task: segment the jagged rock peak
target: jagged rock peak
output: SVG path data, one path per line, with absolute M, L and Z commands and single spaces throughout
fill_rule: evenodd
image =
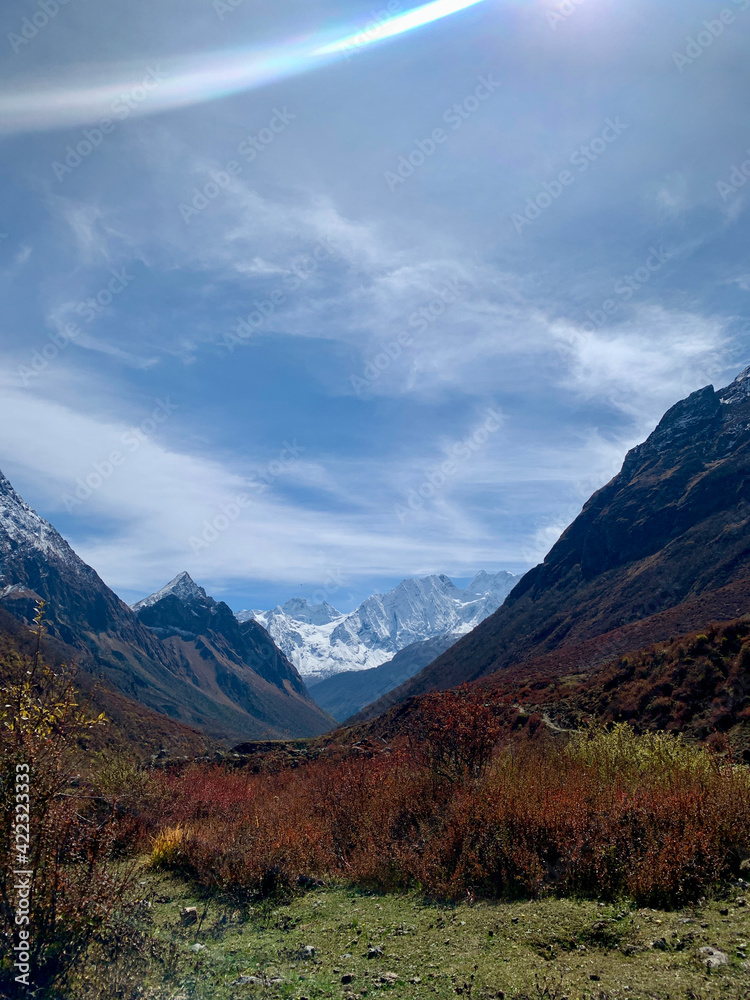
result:
M 478 572 L 465 589 L 467 594 L 485 595 L 495 590 L 504 590 L 507 594 L 507 588 L 508 584 L 517 582 L 517 578 L 505 570 L 494 574 L 488 573 L 484 570 Z
M 721 402 L 713 386 L 709 385 L 693 393 L 670 408 L 646 441 L 632 449 L 626 456 L 621 474 L 626 477 L 634 473 L 640 466 L 642 462 L 654 456 L 662 455 L 671 449 L 679 447 L 691 440 L 700 439 L 709 439 L 714 435 L 708 431 L 712 424 L 721 424 Z
M 290 599 L 282 605 L 278 605 L 270 611 L 250 610 L 244 610 L 236 614 L 238 622 L 243 623 L 250 620 L 255 620 L 264 624 L 268 617 L 286 618 L 293 621 L 314 626 L 320 626 L 329 624 L 345 617 L 342 613 L 325 601 L 319 604 L 310 604 L 307 599 L 300 597 L 295 597 Z
M 750 366 L 743 370 L 731 384 L 723 389 L 719 390 L 719 397 L 722 403 L 726 405 L 730 405 L 746 401 L 750 395 Z
M 704 439 L 708 441 L 715 439 L 715 429 L 733 419 L 732 407 L 740 406 L 750 400 L 750 366 L 742 371 L 730 385 L 717 391 L 710 384 L 694 392 L 671 407 L 663 417 L 656 428 L 646 441 L 632 450 L 626 458 L 623 472 L 628 473 L 644 458 L 655 453 L 663 453 L 668 449 L 682 446 L 690 440 Z
M 158 591 L 132 605 L 132 609 L 136 612 L 153 605 L 168 596 L 174 596 L 184 601 L 188 601 L 197 599 L 205 601 L 207 597 L 205 590 L 194 583 L 188 572 L 184 571 Z

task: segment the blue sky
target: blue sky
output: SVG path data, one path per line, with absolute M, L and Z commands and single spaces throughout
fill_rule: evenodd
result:
M 726 384 L 750 359 L 747 175 L 750 171 L 749 79 L 750 2 L 671 0 L 656 5 L 638 0 L 488 0 L 373 45 L 383 19 L 420 6 L 338 0 L 169 0 L 123 4 L 86 0 L 16 0 L 0 12 L 0 171 L 0 286 L 4 305 L 0 351 L 0 469 L 122 597 L 134 601 L 183 570 L 235 608 L 268 607 L 293 595 L 324 597 L 344 610 L 407 576 L 439 572 L 466 579 L 479 569 L 523 571 L 541 559 L 593 490 L 617 472 L 627 449 L 647 435 L 668 405 L 705 383 Z M 358 37 L 346 52 L 313 58 L 309 54 L 351 34 Z

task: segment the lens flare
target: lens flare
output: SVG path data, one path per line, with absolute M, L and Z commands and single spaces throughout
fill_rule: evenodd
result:
M 315 50 L 314 55 L 322 56 L 344 52 L 395 36 L 435 21 L 481 2 L 483 0 L 436 0 L 413 10 L 405 12 L 350 36 Z
M 433 0 L 431 2 L 381 21 L 373 21 L 364 28 L 310 41 L 292 41 L 272 49 L 246 48 L 167 60 L 135 70 L 131 65 L 114 67 L 102 72 L 88 71 L 86 84 L 48 86 L 44 89 L 15 89 L 0 94 L 0 135 L 94 124 L 104 119 L 113 121 L 185 107 L 257 88 L 328 64 L 345 55 L 436 21 L 484 1 L 480 0 Z

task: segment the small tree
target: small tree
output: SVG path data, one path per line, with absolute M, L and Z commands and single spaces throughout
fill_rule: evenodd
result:
M 120 888 L 105 866 L 110 844 L 109 816 L 97 814 L 92 797 L 76 786 L 76 765 L 81 738 L 93 727 L 105 723 L 104 714 L 94 718 L 77 702 L 74 668 L 65 666 L 53 671 L 42 656 L 42 640 L 45 633 L 44 602 L 39 603 L 33 625 L 37 644 L 31 657 L 10 649 L 0 662 L 0 936 L 3 943 L 0 965 L 0 982 L 6 990 L 28 996 L 28 984 L 41 988 L 64 983 L 116 905 Z M 26 946 L 28 973 L 15 964 Z
M 419 699 L 413 713 L 409 730 L 409 743 L 416 756 L 425 760 L 435 775 L 453 781 L 480 778 L 489 763 L 502 731 L 502 725 L 492 706 L 486 703 L 485 694 L 465 686 L 457 689 L 427 694 Z

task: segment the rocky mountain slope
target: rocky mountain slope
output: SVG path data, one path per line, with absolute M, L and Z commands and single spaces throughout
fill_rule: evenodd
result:
M 306 697 L 306 689 L 297 671 L 276 646 L 266 630 L 255 620 L 239 623 L 227 605 L 208 596 L 203 588 L 197 586 L 187 572 L 182 572 L 163 589 L 131 606 L 139 620 L 164 641 L 176 638 L 193 643 L 200 637 L 212 634 L 220 637 L 262 677 L 279 688 Z
M 87 706 L 88 714 L 94 717 L 104 712 L 108 721 L 106 726 L 96 726 L 89 730 L 81 742 L 87 751 L 107 751 L 146 761 L 201 756 L 218 750 L 218 745 L 206 734 L 148 708 L 108 687 L 101 678 L 79 669 L 74 682 L 79 704 Z M 34 655 L 37 638 L 27 624 L 0 607 L 0 685 L 11 678 L 13 654 L 30 657 Z M 44 661 L 55 671 L 80 658 L 78 651 L 49 636 L 45 636 L 40 644 Z
M 570 669 L 577 657 L 595 666 L 599 649 L 611 655 L 677 635 L 674 621 L 694 622 L 699 608 L 703 622 L 745 613 L 750 577 L 750 368 L 725 389 L 703 388 L 671 408 L 648 439 L 628 454 L 620 474 L 591 498 L 542 563 L 525 575 L 498 611 L 421 672 L 367 710 L 370 717 L 398 701 L 431 689 L 450 687 L 509 667 L 541 659 L 565 661 Z
M 327 603 L 312 606 L 298 597 L 268 612 L 244 611 L 237 616 L 242 623 L 253 618 L 265 626 L 280 648 L 296 666 L 303 678 L 313 683 L 344 671 L 367 671 L 388 662 L 401 650 L 418 642 L 447 635 L 462 636 L 499 607 L 518 579 L 507 572 L 492 574 L 480 571 L 465 589 L 460 589 L 445 575 L 405 580 L 388 593 L 372 595 L 350 614 L 342 614 Z
M 184 677 L 216 700 L 239 704 L 252 715 L 258 724 L 266 727 L 265 735 L 313 735 L 329 729 L 332 722 L 311 699 L 296 669 L 276 646 L 266 630 L 255 620 L 239 623 L 227 604 L 215 601 L 184 571 L 158 592 L 136 603 L 133 607 L 139 621 L 155 634 L 180 663 Z
M 595 671 L 586 673 L 561 684 L 552 679 L 546 690 L 535 685 L 535 691 L 519 691 L 519 700 L 542 706 L 561 728 L 580 728 L 588 717 L 611 722 L 627 721 L 640 730 L 675 730 L 699 740 L 711 740 L 721 747 L 722 737 L 727 736 L 746 764 L 750 761 L 750 615 L 740 620 L 720 625 L 706 625 L 705 630 L 647 648 L 609 662 Z
M 256 672 L 251 664 L 240 665 L 236 652 L 234 666 L 211 664 L 201 654 L 200 638 L 184 641 L 184 648 L 163 640 L 106 586 L 93 569 L 84 563 L 52 526 L 29 507 L 0 472 L 0 604 L 19 620 L 31 621 L 37 600 L 46 600 L 51 636 L 76 650 L 82 667 L 89 672 L 101 672 L 108 686 L 162 714 L 201 729 L 215 737 L 232 739 L 281 734 L 310 735 L 321 733 L 331 725 L 330 719 L 304 694 L 295 690 L 292 674 L 280 685 Z M 255 662 L 273 675 L 282 666 L 284 671 L 290 668 L 264 648 L 273 642 L 251 628 L 242 641 L 259 645 Z

